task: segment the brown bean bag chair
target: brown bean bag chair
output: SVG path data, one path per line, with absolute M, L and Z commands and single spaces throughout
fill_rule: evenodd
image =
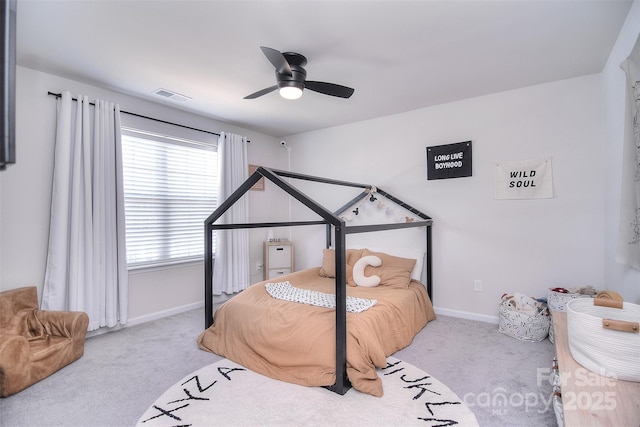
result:
M 87 314 L 83 312 L 57 311 L 43 311 L 38 309 L 37 287 L 25 287 L 2 292 L 0 292 L 0 397 L 5 397 L 16 393 L 48 376 L 81 357 L 84 352 L 84 343 L 89 320 Z

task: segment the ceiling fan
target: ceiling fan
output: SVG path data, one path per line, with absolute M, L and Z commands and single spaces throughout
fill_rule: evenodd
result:
M 279 92 L 282 97 L 288 99 L 298 99 L 305 88 L 317 92 L 327 95 L 343 98 L 349 98 L 353 93 L 355 89 L 336 84 L 316 81 L 307 81 L 304 67 L 308 61 L 303 55 L 292 52 L 286 52 L 282 53 L 274 49 L 260 46 L 261 50 L 275 68 L 277 84 L 258 91 L 245 97 L 244 99 L 254 99 L 279 89 Z

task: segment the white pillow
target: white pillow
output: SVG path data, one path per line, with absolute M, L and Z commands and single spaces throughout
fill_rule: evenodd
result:
M 353 269 L 353 279 L 356 285 L 363 287 L 373 287 L 378 286 L 381 281 L 380 276 L 376 275 L 369 276 L 365 276 L 365 268 L 369 265 L 376 267 L 380 266 L 382 263 L 381 259 L 377 256 L 369 255 L 361 258 L 354 264 Z
M 425 252 L 416 249 L 404 248 L 376 248 L 366 247 L 372 252 L 380 252 L 388 254 L 394 256 L 404 258 L 413 259 L 417 260 L 411 274 L 411 278 L 418 281 L 422 281 L 422 272 L 424 261 Z

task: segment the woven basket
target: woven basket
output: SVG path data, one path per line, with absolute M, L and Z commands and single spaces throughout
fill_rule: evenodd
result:
M 571 301 L 567 304 L 567 324 L 569 347 L 573 358 L 584 367 L 597 374 L 628 381 L 640 382 L 640 306 L 631 303 L 608 300 L 602 298 L 588 299 L 579 298 Z
M 499 304 L 499 332 L 522 341 L 537 342 L 544 340 L 548 335 L 551 319 L 546 310 L 534 316 L 515 310 L 508 304 Z
M 548 336 L 548 338 L 551 343 L 555 343 L 554 331 L 553 322 L 553 312 L 551 312 L 551 318 Z
M 553 311 L 559 311 L 563 312 L 566 311 L 566 304 L 573 299 L 578 298 L 591 298 L 591 296 L 578 293 L 565 293 L 553 291 L 549 288 L 547 299 L 548 308 Z

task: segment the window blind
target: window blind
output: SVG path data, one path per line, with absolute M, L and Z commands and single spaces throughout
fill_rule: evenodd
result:
M 204 253 L 203 222 L 217 207 L 218 164 L 215 144 L 157 134 L 130 128 L 122 128 L 122 141 L 125 202 L 127 261 L 130 268 L 170 264 L 203 258 Z

